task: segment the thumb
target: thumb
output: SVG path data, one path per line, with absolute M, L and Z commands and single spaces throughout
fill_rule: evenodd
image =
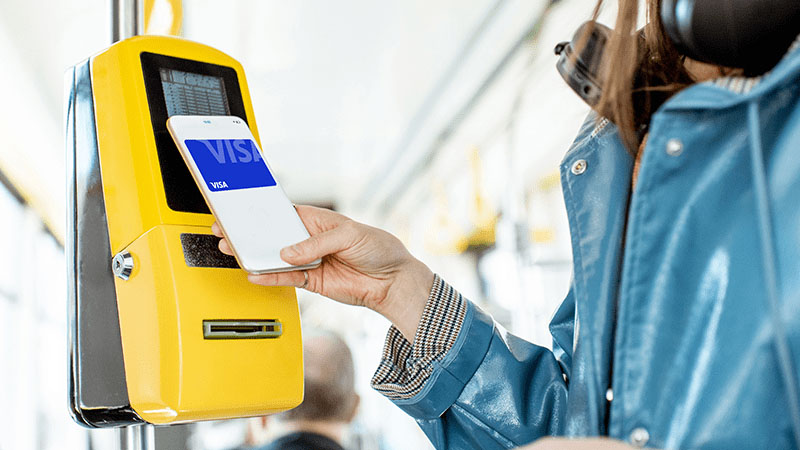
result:
M 302 265 L 310 263 L 325 256 L 339 252 L 348 248 L 356 239 L 357 228 L 346 224 L 351 222 L 346 222 L 330 230 L 315 235 L 305 240 L 281 250 L 280 256 L 286 262 L 293 265 Z

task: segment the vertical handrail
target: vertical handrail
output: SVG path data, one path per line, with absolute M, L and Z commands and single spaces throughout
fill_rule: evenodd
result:
M 143 12 L 143 0 L 111 0 L 111 42 L 113 43 L 134 36 L 143 34 L 144 23 Z
M 111 0 L 111 39 L 112 43 L 138 35 L 143 34 L 143 2 L 139 0 Z M 148 424 L 117 428 L 118 450 L 155 450 L 154 427 Z
M 117 433 L 119 444 L 118 450 L 155 450 L 154 428 L 151 424 L 131 426 L 118 428 Z

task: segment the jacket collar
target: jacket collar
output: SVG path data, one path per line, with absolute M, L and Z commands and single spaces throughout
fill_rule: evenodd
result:
M 567 151 L 562 161 L 562 165 L 566 165 L 576 158 L 579 157 L 595 147 L 598 141 L 607 139 L 609 134 L 613 136 L 617 135 L 616 128 L 608 119 L 601 117 L 594 111 L 590 111 L 580 128 L 573 142 Z
M 773 90 L 797 83 L 797 79 L 800 75 L 800 36 L 798 36 L 785 55 L 777 65 L 769 72 L 758 77 L 722 77 L 693 85 L 681 91 L 671 98 L 658 111 L 684 110 L 691 109 L 725 109 L 760 97 Z
M 715 85 L 727 89 L 736 93 L 743 94 L 747 93 L 762 81 L 766 75 L 761 75 L 756 77 L 728 76 L 715 79 L 710 82 Z M 788 49 L 783 59 L 789 58 L 796 51 L 800 48 L 800 34 Z

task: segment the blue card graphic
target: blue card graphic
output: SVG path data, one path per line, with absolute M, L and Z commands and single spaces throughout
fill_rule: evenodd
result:
M 192 139 L 184 141 L 204 180 L 211 191 L 222 191 L 262 187 L 275 186 L 276 182 L 263 160 L 261 155 L 253 141 L 248 139 L 224 139 L 196 140 Z

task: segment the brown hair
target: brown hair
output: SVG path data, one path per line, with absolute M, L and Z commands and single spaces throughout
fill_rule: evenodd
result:
M 639 0 L 618 0 L 619 7 L 615 26 L 604 51 L 602 74 L 603 83 L 601 96 L 595 108 L 599 113 L 617 125 L 622 140 L 628 150 L 635 153 L 638 149 L 644 131 L 648 125 L 653 112 L 672 95 L 693 82 L 684 65 L 684 58 L 675 48 L 666 34 L 659 17 L 660 0 L 646 0 L 647 25 L 637 33 L 636 27 L 639 11 Z M 605 0 L 599 0 L 592 16 L 595 20 Z

